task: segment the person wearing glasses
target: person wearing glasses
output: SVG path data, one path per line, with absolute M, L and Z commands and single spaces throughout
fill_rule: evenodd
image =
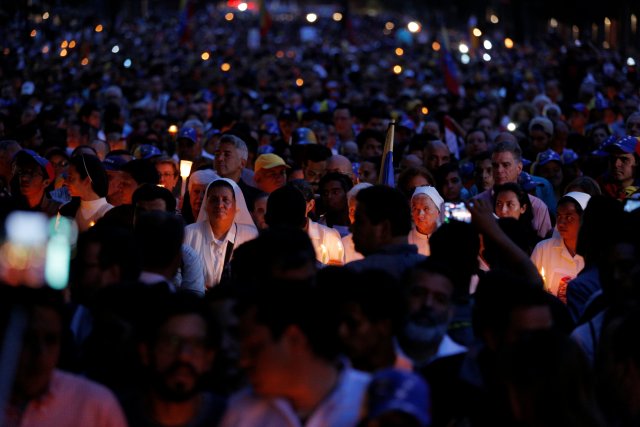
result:
M 20 210 L 38 211 L 42 212 L 51 217 L 56 215 L 61 204 L 47 196 L 47 190 L 55 178 L 55 174 L 54 169 L 50 162 L 31 150 L 23 149 L 16 154 L 14 161 L 14 179 L 18 186 L 19 193 L 15 194 L 16 205 Z
M 106 201 L 106 197 L 108 190 L 108 181 L 106 172 L 102 163 L 97 157 L 85 154 L 79 154 L 70 158 L 66 184 L 72 197 L 71 201 L 60 208 L 60 214 L 69 217 L 74 218 L 81 232 L 86 230 L 95 224 L 104 214 L 114 207 Z

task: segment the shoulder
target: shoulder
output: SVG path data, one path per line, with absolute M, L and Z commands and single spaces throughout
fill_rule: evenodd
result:
M 73 397 L 73 401 L 83 401 L 86 403 L 93 403 L 105 406 L 117 405 L 117 401 L 114 395 L 107 387 L 77 375 L 55 369 L 52 380 L 54 389 L 66 396 Z
M 236 224 L 238 228 L 238 236 L 240 240 L 245 241 L 250 240 L 257 237 L 258 236 L 258 232 L 255 226 L 246 224 Z

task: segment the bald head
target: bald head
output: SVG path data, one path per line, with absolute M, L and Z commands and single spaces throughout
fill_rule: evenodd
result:
M 449 150 L 447 146 L 441 141 L 436 140 L 432 141 L 428 141 L 425 147 L 424 152 L 424 159 L 425 165 L 429 171 L 434 172 L 442 165 L 450 162 L 451 155 Z
M 511 133 L 506 131 L 498 134 L 494 141 L 496 145 L 497 144 L 501 142 L 510 142 L 515 144 L 519 143 L 516 137 Z
M 400 163 L 400 166 L 402 170 L 407 169 L 413 167 L 421 167 L 423 166 L 423 162 L 421 158 L 414 154 L 406 154 L 402 159 Z
M 352 177 L 353 175 L 352 163 L 348 158 L 342 155 L 332 155 L 327 161 L 327 165 L 326 169 L 327 173 L 332 172 L 338 172 Z

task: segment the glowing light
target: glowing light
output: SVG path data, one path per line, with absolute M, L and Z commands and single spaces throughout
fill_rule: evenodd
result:
M 393 72 L 396 74 L 400 74 L 402 71 L 402 67 L 399 65 L 395 65 L 393 68 Z
M 204 61 L 206 61 L 210 59 L 210 55 L 209 52 L 203 52 L 201 55 L 201 59 Z
M 472 34 L 476 37 L 480 37 L 482 36 L 482 32 L 479 28 L 475 28 L 472 30 Z
M 43 20 L 47 20 L 50 16 L 49 12 L 45 12 L 44 14 L 43 12 L 42 18 Z
M 404 50 L 401 48 L 399 47 L 395 49 L 395 54 L 398 56 L 402 56 L 404 54 Z
M 511 132 L 515 131 L 516 130 L 516 126 L 515 123 L 511 122 L 510 121 L 507 125 L 507 130 Z
M 549 26 L 552 28 L 557 28 L 558 26 L 558 22 L 555 18 L 551 18 L 549 21 Z
M 95 32 L 98 33 L 99 33 L 103 31 L 103 26 L 100 24 L 98 24 L 95 28 Z
M 608 41 L 604 41 L 603 44 L 603 48 L 608 49 L 610 48 L 610 45 Z M 579 40 L 576 40 L 576 45 L 578 45 Z
M 49 46 L 44 46 L 42 49 L 42 53 L 45 54 L 49 53 Z
M 461 55 L 461 62 L 464 64 L 469 64 L 470 60 L 470 56 L 468 54 L 465 54 Z
M 60 52 L 60 57 L 66 57 L 68 53 L 69 52 L 65 49 L 62 49 Z
M 334 13 L 333 13 L 332 17 L 334 21 L 338 22 L 342 21 L 343 17 L 343 16 L 340 12 L 336 12 Z
M 66 49 L 68 47 L 68 43 L 65 39 L 61 44 L 61 46 L 59 46 L 63 49 Z
M 193 163 L 192 161 L 184 160 L 180 160 L 180 176 L 184 179 L 188 178 L 190 174 Z
M 604 18 L 604 23 L 606 26 L 610 26 L 611 24 L 611 20 L 607 17 Z
M 492 47 L 492 43 L 488 40 L 485 40 L 483 43 L 484 48 L 487 50 L 491 50 L 493 46 Z
M 112 53 L 117 54 L 119 51 L 120 50 L 119 45 L 114 45 L 111 50 Z
M 75 40 L 71 40 L 69 43 L 68 47 L 71 49 L 75 48 L 76 46 L 76 42 Z
M 389 31 L 393 30 L 395 28 L 395 24 L 392 22 L 390 21 L 385 24 L 385 29 Z
M 304 80 L 301 78 L 297 78 L 295 82 L 296 86 L 300 87 L 304 85 Z
M 30 36 L 31 38 L 32 36 L 32 38 L 37 36 L 37 32 L 35 29 L 31 31 Z
M 237 9 L 242 12 L 246 11 L 248 7 L 247 3 L 243 2 L 239 4 L 238 3 Z
M 493 13 L 490 17 L 490 22 L 494 24 L 500 23 L 499 22 L 499 17 L 494 14 Z
M 434 51 L 438 52 L 441 48 L 440 42 L 434 41 L 431 46 Z
M 131 59 L 128 58 L 123 62 L 123 66 L 126 68 L 130 68 L 132 64 L 132 63 Z
M 313 13 L 309 13 L 306 15 L 306 19 L 309 23 L 313 23 L 316 22 L 318 18 L 317 14 Z
M 220 68 L 223 72 L 227 72 L 231 69 L 231 65 L 228 63 L 223 63 Z
M 81 65 L 85 66 L 89 64 L 89 62 L 88 57 L 87 59 L 86 57 L 81 60 Z
M 280 50 L 276 52 L 276 57 L 279 58 L 283 58 L 285 54 L 284 53 L 282 50 Z
M 627 58 L 626 62 L 629 67 L 632 67 L 636 65 L 636 61 L 631 57 Z
M 510 38 L 505 38 L 504 43 L 505 47 L 508 49 L 510 49 L 514 47 L 514 43 L 512 39 Z
M 423 115 L 427 115 L 429 112 L 428 108 L 426 107 L 422 107 L 421 111 Z
M 232 21 L 234 18 L 234 14 L 230 12 L 225 15 L 225 20 L 228 21 Z
M 178 132 L 178 127 L 174 124 L 172 125 L 170 125 L 168 129 L 169 134 L 174 135 L 176 135 Z
M 487 62 L 489 62 L 491 60 L 491 56 L 487 53 L 484 53 L 483 56 L 483 60 Z
M 458 49 L 460 53 L 465 54 L 469 52 L 469 48 L 466 44 L 462 43 L 461 42 Z
M 418 22 L 414 21 L 412 21 L 407 24 L 407 29 L 412 33 L 416 33 L 420 31 L 421 30 L 421 26 Z

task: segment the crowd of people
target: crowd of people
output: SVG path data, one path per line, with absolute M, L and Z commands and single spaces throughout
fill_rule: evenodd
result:
M 472 43 L 461 32 L 412 34 L 403 30 L 404 16 L 351 14 L 312 23 L 295 16 L 277 17 L 260 39 L 256 16 L 207 6 L 179 19 L 161 14 L 146 20 L 101 22 L 61 10 L 23 16 L 11 27 L 0 29 L 4 45 L 0 63 L 0 218 L 23 210 L 72 221 L 79 234 L 73 244 L 68 289 L 1 285 L 0 426 L 330 426 L 334 427 L 451 426 L 634 426 L 640 422 L 640 347 L 636 341 L 640 320 L 640 91 L 637 69 L 619 53 L 547 35 L 535 46 Z M 382 174 L 387 139 L 393 140 L 393 176 Z M 461 61 L 453 46 L 468 43 L 467 60 Z

